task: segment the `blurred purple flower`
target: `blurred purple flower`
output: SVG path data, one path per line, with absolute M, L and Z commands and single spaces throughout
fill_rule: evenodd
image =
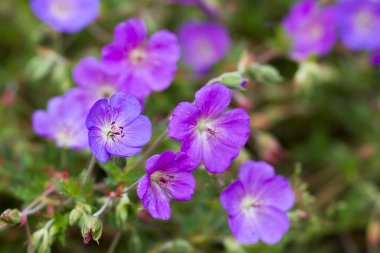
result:
M 369 51 L 380 49 L 380 1 L 362 0 L 340 0 L 336 6 L 338 15 L 338 28 L 339 34 L 345 46 L 353 50 L 371 50 Z
M 196 4 L 201 0 L 167 0 L 170 2 L 180 4 L 189 5 Z
M 290 37 L 292 41 L 292 47 L 291 58 L 298 60 L 302 60 L 314 54 L 319 55 L 324 55 L 328 53 L 334 45 L 336 38 L 335 30 L 336 28 L 336 16 L 335 9 L 331 7 L 322 8 L 313 0 L 303 0 L 293 6 L 293 7 L 288 15 L 283 22 L 283 26 Z
M 120 92 L 111 96 L 110 100 L 102 99 L 96 102 L 91 109 L 87 117 L 86 125 L 89 131 L 88 135 L 89 145 L 91 150 L 97 159 L 102 162 L 108 161 L 111 155 L 126 157 L 132 156 L 140 152 L 142 148 L 151 138 L 151 124 L 149 120 L 146 116 L 140 115 L 141 111 L 141 105 L 137 99 L 124 93 Z
M 186 201 L 190 200 L 195 189 L 196 183 L 192 173 L 196 168 L 190 158 L 184 153 L 175 153 L 170 151 L 166 151 L 161 154 L 153 156 L 146 161 L 146 167 L 147 175 L 143 176 L 139 181 L 137 193 L 143 204 L 153 218 L 167 220 L 171 217 L 170 198 L 176 201 Z
M 376 52 L 372 54 L 371 60 L 373 65 L 376 66 L 380 66 L 380 52 Z
M 82 95 L 82 98 L 88 109 L 90 109 L 93 104 L 100 99 L 105 98 L 110 98 L 112 94 L 123 91 L 122 87 L 120 83 L 120 76 L 118 73 L 114 73 L 109 70 L 106 64 L 103 63 L 95 58 L 91 57 L 86 57 L 81 60 L 73 70 L 73 81 L 80 87 L 75 89 L 77 93 Z
M 70 148 L 76 150 L 81 150 L 88 147 L 87 130 L 85 126 L 85 121 L 87 112 L 83 107 L 80 101 L 77 100 L 76 97 L 67 94 L 64 96 L 51 98 L 48 102 L 47 107 L 47 111 L 39 110 L 35 111 L 32 119 L 34 132 L 38 135 L 50 139 L 55 140 L 57 146 L 60 147 Z
M 68 33 L 73 33 L 78 32 L 96 19 L 99 13 L 100 5 L 100 0 L 31 0 L 31 7 L 35 15 L 44 22 L 56 30 L 61 32 Z
M 170 138 L 182 142 L 182 146 L 181 151 L 187 153 L 193 160 L 197 167 L 203 160 L 206 170 L 212 173 L 222 173 L 229 167 L 233 159 L 237 157 L 239 153 L 239 149 L 244 146 L 248 139 L 250 128 L 250 119 L 246 111 L 242 109 L 235 109 L 225 112 L 230 103 L 232 95 L 231 91 L 226 87 L 220 84 L 205 86 L 195 93 L 195 103 L 182 102 L 174 109 L 168 129 Z
M 170 32 L 166 30 L 159 31 L 155 33 L 146 41 L 147 37 L 146 27 L 142 21 L 138 19 L 130 19 L 116 26 L 114 37 L 114 42 L 104 47 L 102 51 L 102 58 L 112 71 L 121 73 L 121 80 L 126 92 L 140 99 L 148 95 L 153 91 L 161 91 L 169 87 L 174 78 L 177 68 L 176 64 L 180 55 L 180 51 L 176 36 Z
M 216 63 L 224 57 L 228 51 L 230 43 L 230 40 L 228 32 L 223 26 L 215 23 L 205 23 L 192 21 L 184 24 L 180 29 L 179 34 L 179 38 L 183 51 L 184 62 L 192 67 L 193 70 L 199 74 L 206 72 Z
M 258 162 L 248 161 L 241 166 L 239 173 L 239 179 L 228 186 L 222 193 L 220 197 L 221 202 L 228 214 L 228 222 L 231 230 L 235 237 L 240 243 L 247 244 L 253 244 L 261 240 L 265 243 L 272 244 L 279 242 L 290 226 L 289 219 L 285 212 L 294 206 L 295 198 L 288 180 L 281 176 L 276 176 L 273 167 L 265 162 Z

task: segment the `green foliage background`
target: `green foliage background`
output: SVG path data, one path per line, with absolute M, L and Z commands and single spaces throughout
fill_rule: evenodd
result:
M 78 152 L 57 149 L 54 144 L 35 135 L 31 126 L 31 116 L 34 110 L 45 108 L 48 99 L 61 94 L 73 85 L 70 70 L 82 57 L 90 55 L 99 57 L 101 47 L 112 40 L 113 27 L 118 23 L 132 17 L 140 17 L 146 22 L 150 33 L 163 28 L 176 31 L 183 22 L 193 19 L 205 20 L 206 16 L 196 7 L 169 4 L 163 0 L 103 0 L 101 14 L 97 21 L 79 34 L 65 35 L 55 32 L 34 17 L 26 0 L 1 0 L 0 6 L 0 211 L 10 208 L 23 208 L 40 194 L 49 182 L 48 167 L 60 172 L 66 167 L 70 177 L 70 182 L 58 185 L 62 193 L 53 196 L 51 206 L 65 230 L 63 239 L 54 242 L 52 252 L 105 252 L 118 231 L 124 231 L 116 252 L 222 252 L 237 253 L 250 252 L 333 253 L 380 252 L 377 248 L 380 237 L 380 168 L 380 86 L 380 70 L 370 65 L 369 56 L 366 52 L 352 53 L 338 43 L 331 54 L 321 59 L 310 59 L 315 72 L 300 80 L 294 78 L 303 66 L 292 61 L 282 52 L 289 47 L 278 24 L 294 2 L 290 0 L 268 0 L 213 1 L 220 13 L 221 22 L 229 29 L 234 42 L 229 55 L 205 77 L 194 79 L 186 66 L 180 65 L 175 81 L 167 91 L 153 94 L 147 101 L 144 112 L 153 121 L 155 138 L 166 128 L 165 120 L 179 101 L 191 101 L 195 91 L 211 79 L 229 71 L 234 71 L 242 54 L 248 49 L 259 61 L 266 61 L 278 69 L 285 81 L 278 83 L 250 82 L 246 92 L 242 93 L 245 103 L 251 103 L 252 129 L 253 134 L 244 150 L 228 172 L 214 179 L 203 170 L 196 170 L 197 190 L 191 202 L 173 203 L 173 218 L 167 222 L 153 220 L 139 210 L 140 203 L 134 192 L 128 196 L 136 204 L 128 207 L 128 218 L 126 224 L 117 224 L 115 220 L 115 208 L 109 208 L 102 218 L 104 229 L 100 244 L 83 245 L 79 226 L 66 226 L 65 221 L 74 204 L 63 206 L 58 204 L 69 196 L 92 205 L 95 210 L 100 207 L 104 191 L 94 192 L 88 189 L 84 194 L 77 189 L 77 182 L 90 157 L 90 151 Z M 278 172 L 289 177 L 297 196 L 297 204 L 291 212 L 292 228 L 279 244 L 270 247 L 261 243 L 251 246 L 240 246 L 234 241 L 227 224 L 227 217 L 219 202 L 221 186 L 233 181 L 236 177 L 239 165 L 248 159 L 268 159 L 268 153 Z M 96 182 L 105 182 L 110 190 L 121 180 L 128 185 L 144 174 L 143 166 L 132 172 L 122 172 L 111 163 L 102 167 L 98 165 L 95 171 Z M 16 226 L 0 232 L 0 252 L 25 252 L 27 239 L 24 228 Z M 54 214 L 42 212 L 37 216 L 28 219 L 33 232 L 41 227 Z M 166 138 L 156 153 L 166 149 L 179 150 L 179 144 Z M 241 105 L 243 101 L 235 101 L 235 105 Z M 129 159 L 127 164 L 133 164 L 133 159 Z

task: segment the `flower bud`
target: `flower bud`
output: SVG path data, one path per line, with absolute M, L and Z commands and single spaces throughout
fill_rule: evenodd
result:
M 88 244 L 91 239 L 95 241 L 99 244 L 98 240 L 99 240 L 102 234 L 102 231 L 103 227 L 101 221 L 96 217 L 89 215 L 84 215 L 84 220 L 81 231 L 82 232 L 83 240 L 84 244 Z
M 70 212 L 69 217 L 69 224 L 72 225 L 73 225 L 80 221 L 80 220 L 84 214 L 88 214 L 91 213 L 91 207 L 88 205 L 84 204 L 78 201 L 74 209 Z
M 128 204 L 130 204 L 130 201 L 127 195 L 125 193 L 120 199 L 115 209 L 116 215 L 116 224 L 119 226 L 121 226 L 126 223 L 128 216 Z
M 307 93 L 311 91 L 314 86 L 318 84 L 335 80 L 336 74 L 334 70 L 328 66 L 319 64 L 315 62 L 309 61 L 305 61 L 307 62 L 302 62 L 297 71 L 294 78 L 296 88 L 298 93 Z
M 71 226 L 77 223 L 82 215 L 82 212 L 76 208 L 72 210 L 69 215 L 69 223 Z
M 127 164 L 127 159 L 123 157 L 119 157 L 115 156 L 114 158 L 114 162 L 117 167 L 121 170 L 124 170 L 126 168 Z
M 44 228 L 42 228 L 33 233 L 32 238 L 32 243 L 33 247 L 36 252 L 50 252 L 49 238 L 49 234 L 48 229 Z
M 255 63 L 253 63 L 249 68 L 247 73 L 253 77 L 256 80 L 261 83 L 266 84 L 276 84 L 282 82 L 283 80 L 282 76 L 280 74 L 277 69 L 270 65 L 266 65 Z
M 230 73 L 225 73 L 221 75 L 219 79 L 220 79 L 221 83 L 225 85 L 230 88 L 234 89 L 245 90 L 245 87 L 247 83 L 247 80 L 243 77 L 241 73 L 237 72 L 228 72 Z
M 0 216 L 0 221 L 1 221 L 7 224 L 12 224 L 12 225 L 20 223 L 20 212 L 16 209 L 6 209 Z

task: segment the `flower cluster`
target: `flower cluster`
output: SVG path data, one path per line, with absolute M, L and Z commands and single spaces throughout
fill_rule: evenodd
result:
M 69 104 L 67 111 L 68 117 L 77 117 L 71 127 L 85 123 L 87 114 L 96 101 L 105 98 L 109 99 L 114 94 L 120 92 L 134 96 L 142 104 L 147 96 L 153 91 L 162 91 L 170 85 L 176 72 L 176 64 L 180 55 L 180 51 L 176 36 L 167 30 L 158 31 L 146 41 L 146 29 L 144 23 L 138 19 L 130 19 L 116 26 L 115 33 L 115 39 L 113 43 L 104 47 L 102 51 L 102 61 L 92 57 L 85 57 L 73 68 L 73 79 L 78 86 L 67 91 L 65 95 L 60 98 Z M 49 125 L 52 126 L 58 123 L 59 127 L 51 127 L 48 134 L 46 126 L 44 130 L 39 127 L 44 125 L 41 111 L 37 111 L 33 117 L 33 125 L 36 133 L 41 136 L 57 140 L 57 145 L 77 149 L 78 147 L 69 143 L 79 140 L 74 131 L 60 129 L 64 128 L 60 122 L 64 119 L 58 114 L 49 118 Z M 110 154 L 122 155 L 110 146 L 108 150 L 94 153 L 100 161 L 107 161 Z M 131 110 L 131 108 L 139 114 L 142 106 L 130 105 L 120 110 Z M 139 149 L 149 141 L 151 135 L 147 134 L 149 139 L 140 146 L 132 146 Z M 70 115 L 70 108 L 76 107 L 76 113 Z M 80 128 L 81 134 L 86 133 L 86 129 Z M 87 123 L 89 129 L 94 126 Z M 109 124 L 103 120 L 102 124 Z M 83 149 L 89 145 L 82 145 Z M 87 139 L 82 136 L 82 141 Z M 95 133 L 90 131 L 91 136 Z M 92 117 L 99 117 L 98 114 Z
M 312 55 L 326 55 L 333 47 L 337 37 L 339 37 L 344 45 L 348 48 L 354 50 L 361 50 L 374 51 L 380 49 L 380 4 L 378 1 L 364 0 L 340 0 L 336 5 L 330 6 L 321 6 L 314 0 L 302 0 L 291 9 L 289 15 L 283 20 L 283 25 L 292 42 L 292 49 L 291 56 L 293 59 L 302 60 Z
M 163 91 L 170 86 L 176 73 L 180 50 L 176 36 L 167 30 L 158 31 L 148 38 L 146 26 L 141 20 L 133 18 L 115 26 L 114 41 L 102 48 L 100 60 L 92 57 L 85 57 L 75 66 L 72 72 L 73 80 L 78 86 L 67 91 L 63 96 L 53 98 L 48 102 L 47 111 L 37 110 L 33 116 L 33 126 L 36 134 L 56 141 L 57 146 L 79 150 L 88 147 L 99 162 L 107 162 L 111 156 L 122 157 L 130 157 L 138 154 L 151 139 L 152 125 L 148 117 L 141 114 L 145 99 L 153 92 Z M 182 102 L 175 107 L 168 125 L 168 134 L 170 138 L 182 143 L 180 152 L 167 151 L 152 156 L 146 160 L 146 173 L 134 185 L 138 184 L 137 193 L 144 207 L 153 218 L 168 220 L 171 216 L 171 201 L 189 201 L 195 192 L 196 182 L 193 172 L 202 164 L 209 173 L 223 173 L 229 168 L 249 139 L 250 131 L 250 117 L 244 109 L 239 108 L 228 110 L 233 94 L 231 90 L 222 84 L 214 82 L 196 91 L 194 103 Z M 294 196 L 287 179 L 275 175 L 272 167 L 266 163 L 250 161 L 243 165 L 239 174 L 239 179 L 224 190 L 221 196 L 222 205 L 228 211 L 231 230 L 240 243 L 256 243 L 259 239 L 270 244 L 278 242 L 290 226 L 285 212 L 293 206 Z M 229 47 L 229 37 L 224 28 L 214 23 L 203 23 L 191 22 L 182 26 L 179 35 L 184 51 L 184 60 L 199 74 L 208 70 L 225 55 Z M 83 222 L 82 233 L 86 243 L 100 238 L 102 225 L 98 218 L 115 196 L 121 195 L 123 191 L 119 190 L 117 194 L 111 194 L 104 206 L 100 210 Z M 239 85 L 246 82 L 242 75 L 237 72 L 223 74 L 218 81 L 230 80 L 227 85 Z M 81 2 L 51 0 L 59 5 L 62 16 L 71 14 L 71 8 L 79 8 Z M 315 26 L 306 24 L 298 33 Z M 73 223 L 78 222 L 74 217 L 79 212 L 75 212 L 71 215 Z M 318 10 L 314 11 L 317 19 L 321 16 Z M 140 160 L 146 159 L 150 155 L 144 154 Z M 41 3 L 36 0 L 32 4 Z M 306 53 L 301 50 L 299 54 Z

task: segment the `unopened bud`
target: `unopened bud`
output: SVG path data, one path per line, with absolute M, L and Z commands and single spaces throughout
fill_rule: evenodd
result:
M 79 220 L 82 214 L 82 212 L 75 208 L 75 209 L 72 210 L 69 215 L 69 224 L 72 225 L 76 224 Z
M 280 74 L 277 69 L 270 65 L 265 65 L 256 63 L 252 63 L 250 67 L 247 72 L 250 75 L 256 80 L 261 83 L 266 84 L 277 84 L 282 82 L 283 80 L 282 76 Z
M 69 224 L 72 225 L 73 225 L 79 222 L 83 215 L 91 213 L 91 207 L 88 205 L 84 204 L 78 201 L 74 209 L 70 212 L 69 217 Z
M 20 212 L 16 209 L 6 209 L 0 216 L 0 221 L 1 221 L 7 224 L 16 224 L 20 223 Z
M 49 239 L 49 233 L 48 229 L 44 227 L 45 228 L 40 229 L 33 233 L 32 238 L 32 245 L 36 252 L 50 252 L 50 248 Z
M 125 193 L 120 199 L 115 209 L 116 215 L 116 222 L 118 226 L 121 226 L 126 223 L 128 216 L 128 204 L 130 204 L 130 201 L 127 195 Z
M 243 77 L 241 73 L 237 72 L 228 72 L 230 73 L 225 73 L 221 75 L 219 79 L 220 79 L 221 83 L 225 85 L 230 88 L 234 89 L 245 90 L 246 84 L 247 84 L 247 80 Z
M 102 232 L 103 226 L 100 220 L 96 217 L 89 215 L 85 215 L 84 218 L 84 222 L 82 226 L 81 233 L 82 231 L 83 240 L 84 244 L 87 244 L 92 240 L 96 241 L 99 245 L 99 240 L 102 234 Z

